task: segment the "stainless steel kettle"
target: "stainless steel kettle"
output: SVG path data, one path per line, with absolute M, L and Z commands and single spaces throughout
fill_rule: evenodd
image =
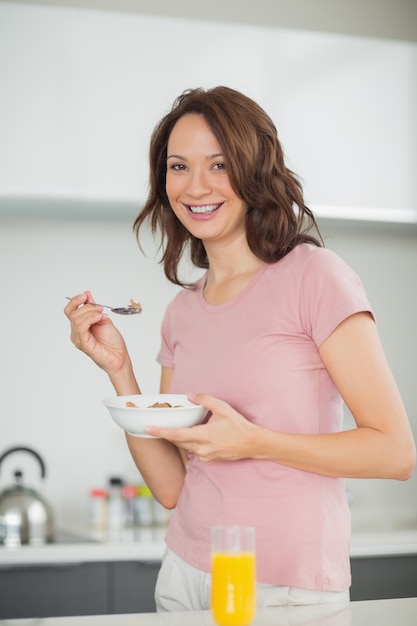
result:
M 43 544 L 54 540 L 54 530 L 53 513 L 49 504 L 37 491 L 23 485 L 23 473 L 17 469 L 14 473 L 16 483 L 0 492 L 0 544 L 12 547 L 27 544 Z M 0 456 L 0 465 L 5 458 L 15 452 L 26 452 L 32 454 L 37 460 L 40 466 L 42 480 L 46 474 L 45 464 L 39 454 L 29 447 L 14 447 L 9 449 Z

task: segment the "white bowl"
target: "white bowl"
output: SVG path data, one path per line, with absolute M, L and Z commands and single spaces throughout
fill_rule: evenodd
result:
M 118 396 L 102 400 L 115 423 L 129 434 L 140 437 L 149 437 L 143 430 L 145 426 L 160 426 L 177 428 L 190 427 L 202 422 L 208 410 L 204 407 L 194 404 L 189 401 L 186 395 L 180 394 L 159 394 L 149 395 L 140 394 L 134 395 Z M 150 406 L 156 402 L 161 403 L 165 402 L 170 404 L 172 408 L 156 408 Z M 136 407 L 126 406 L 127 401 L 134 403 Z

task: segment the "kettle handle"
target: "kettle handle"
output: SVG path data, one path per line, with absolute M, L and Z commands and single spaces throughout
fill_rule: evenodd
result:
M 27 452 L 35 456 L 38 461 L 40 465 L 41 471 L 41 477 L 45 479 L 46 471 L 45 464 L 43 460 L 39 454 L 31 448 L 25 447 L 14 447 L 9 449 L 0 456 L 0 465 L 6 456 L 14 452 L 20 451 Z

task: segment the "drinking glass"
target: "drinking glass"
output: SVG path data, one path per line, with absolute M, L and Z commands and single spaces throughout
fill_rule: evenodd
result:
M 211 543 L 212 569 L 211 610 L 214 621 L 219 626 L 248 626 L 255 616 L 255 531 L 254 527 L 234 526 L 214 526 L 212 530 Z

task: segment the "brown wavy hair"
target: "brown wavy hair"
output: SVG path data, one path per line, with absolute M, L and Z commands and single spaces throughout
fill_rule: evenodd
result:
M 297 176 L 285 166 L 283 152 L 274 123 L 256 102 L 236 90 L 223 86 L 219 86 L 208 90 L 200 88 L 184 91 L 174 102 L 171 111 L 162 118 L 155 128 L 151 137 L 149 156 L 150 168 L 149 193 L 146 203 L 135 220 L 133 228 L 140 247 L 139 231 L 142 225 L 149 220 L 153 235 L 159 232 L 161 257 L 166 277 L 172 282 L 183 287 L 192 287 L 179 278 L 179 264 L 184 252 L 188 248 L 193 265 L 206 269 L 209 265 L 207 255 L 202 241 L 194 237 L 181 223 L 171 209 L 166 192 L 167 150 L 168 139 L 175 124 L 184 114 L 197 114 L 202 115 L 222 148 L 231 185 L 236 194 L 247 204 L 246 223 L 246 235 L 249 247 L 258 258 L 267 263 L 276 263 L 302 241 L 322 247 L 323 241 L 311 210 L 304 203 L 302 186 Z

